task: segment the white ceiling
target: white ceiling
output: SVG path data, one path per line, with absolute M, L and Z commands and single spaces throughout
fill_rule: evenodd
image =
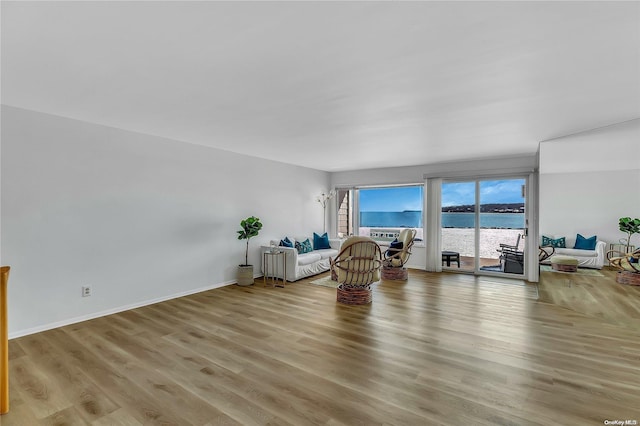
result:
M 535 153 L 541 141 L 640 117 L 640 2 L 158 2 L 2 2 L 2 104 L 24 108 L 329 171 L 412 165 Z

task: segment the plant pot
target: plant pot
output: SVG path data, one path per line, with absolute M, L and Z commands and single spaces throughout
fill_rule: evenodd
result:
M 238 267 L 237 284 L 241 286 L 248 286 L 254 284 L 253 271 L 253 265 L 239 265 Z

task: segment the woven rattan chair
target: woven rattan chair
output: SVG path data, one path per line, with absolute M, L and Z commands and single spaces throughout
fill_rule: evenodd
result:
M 406 280 L 408 276 L 407 270 L 404 266 L 408 261 L 410 257 L 412 248 L 416 234 L 416 230 L 406 228 L 401 231 L 396 241 L 394 241 L 384 253 L 382 277 L 384 279 Z
M 406 228 L 401 231 L 397 239 L 397 243 L 400 243 L 401 247 L 394 248 L 393 245 L 384 253 L 384 258 L 383 263 L 385 266 L 398 267 L 403 267 L 408 261 L 411 254 L 411 249 L 413 245 L 416 234 L 416 230 Z
M 370 285 L 380 280 L 381 258 L 381 250 L 377 243 L 370 238 L 355 236 L 348 239 L 342 244 L 340 253 L 331 263 L 331 268 L 336 273 L 338 285 L 337 290 L 337 301 L 344 304 L 357 305 L 371 303 L 372 297 Z
M 623 284 L 636 285 L 640 285 L 640 249 L 635 250 L 627 253 L 622 253 L 614 251 L 608 252 L 614 254 L 619 254 L 619 256 L 610 258 L 610 266 L 619 270 L 616 279 L 617 282 Z

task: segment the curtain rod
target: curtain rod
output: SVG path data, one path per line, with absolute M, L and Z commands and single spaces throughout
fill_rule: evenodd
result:
M 537 169 L 529 167 L 525 167 L 523 168 L 514 168 L 490 170 L 474 170 L 450 172 L 440 172 L 426 173 L 423 175 L 423 179 L 436 178 L 470 178 L 475 177 L 479 178 L 486 177 L 499 177 L 510 176 L 520 174 L 528 174 L 537 172 Z

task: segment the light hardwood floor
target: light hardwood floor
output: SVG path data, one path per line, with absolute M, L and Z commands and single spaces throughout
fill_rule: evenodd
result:
M 279 288 L 264 288 L 261 281 L 250 287 L 230 286 L 9 341 L 11 411 L 0 419 L 1 425 L 220 425 L 224 424 L 261 425 L 381 425 L 603 425 L 605 420 L 640 420 L 640 288 L 616 285 L 613 271 L 603 271 L 603 278 L 545 272 L 539 286 L 503 279 L 448 273 L 434 274 L 411 270 L 408 282 L 384 281 L 374 286 L 374 302 L 368 306 L 342 306 L 335 303 L 335 289 L 311 285 L 308 279 Z

